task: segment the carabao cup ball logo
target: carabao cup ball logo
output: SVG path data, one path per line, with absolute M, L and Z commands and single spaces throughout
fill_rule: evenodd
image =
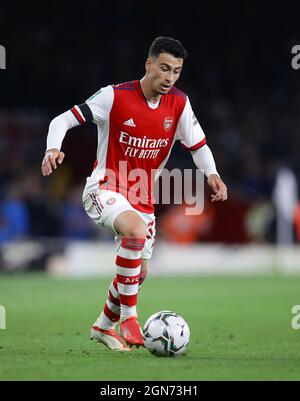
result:
M 173 123 L 173 117 L 165 117 L 164 120 L 164 129 L 167 133 L 171 128 Z

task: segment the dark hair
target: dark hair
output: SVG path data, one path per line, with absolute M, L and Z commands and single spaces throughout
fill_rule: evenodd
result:
M 180 58 L 185 59 L 187 56 L 187 52 L 185 48 L 183 46 L 181 42 L 171 37 L 165 37 L 162 36 L 155 38 L 149 50 L 149 57 L 157 57 L 162 53 L 166 53 L 170 54 L 176 58 Z

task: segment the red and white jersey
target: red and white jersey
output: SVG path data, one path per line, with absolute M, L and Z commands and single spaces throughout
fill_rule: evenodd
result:
M 98 141 L 97 158 L 93 172 L 87 179 L 85 193 L 94 191 L 100 188 L 122 193 L 137 210 L 146 213 L 153 213 L 154 209 L 153 186 L 155 181 L 168 159 L 175 140 L 179 139 L 184 147 L 189 150 L 196 150 L 206 144 L 205 136 L 193 112 L 188 98 L 185 94 L 174 87 L 166 94 L 161 96 L 159 103 L 153 105 L 145 100 L 139 80 L 115 85 L 110 85 L 101 89 L 87 100 L 85 104 L 73 107 L 72 112 L 81 123 L 91 120 L 98 126 Z

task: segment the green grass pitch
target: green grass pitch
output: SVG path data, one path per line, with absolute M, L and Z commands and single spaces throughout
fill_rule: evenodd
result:
M 113 353 L 89 339 L 90 326 L 97 316 L 105 298 L 110 279 L 53 279 L 42 275 L 10 276 L 0 275 L 0 304 L 6 307 L 6 330 L 0 330 L 0 380 L 172 380 L 300 380 L 300 330 L 293 330 L 291 326 L 291 307 L 300 303 L 300 277 L 187 277 L 153 278 L 150 273 L 139 295 L 139 320 L 142 325 L 151 314 L 160 310 L 174 310 L 186 319 L 191 329 L 191 342 L 185 356 L 175 358 L 157 358 L 143 348 L 128 354 Z

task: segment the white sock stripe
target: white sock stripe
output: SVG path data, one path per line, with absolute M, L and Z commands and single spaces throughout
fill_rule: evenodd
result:
M 114 328 L 116 324 L 117 323 L 112 321 L 103 313 L 105 312 L 101 312 L 100 316 L 94 324 L 95 325 L 102 328 L 102 329 L 106 330 L 110 330 Z
M 139 285 L 140 284 L 126 285 L 118 283 L 118 286 L 119 294 L 124 295 L 134 295 L 138 293 Z
M 111 287 L 110 285 L 109 290 L 115 299 L 119 299 L 119 294 L 115 288 L 113 284 L 111 284 Z
M 107 306 L 113 313 L 120 314 L 120 306 L 116 305 L 109 300 L 106 301 Z
M 124 258 L 132 260 L 136 259 L 140 259 L 141 257 L 141 251 L 134 251 L 126 249 L 121 246 L 118 252 L 118 256 L 120 256 Z
M 133 306 L 121 305 L 121 320 L 125 320 L 127 318 L 131 316 L 137 316 L 137 313 L 136 306 Z
M 136 276 L 140 274 L 141 266 L 140 266 L 136 268 L 127 268 L 121 267 L 117 265 L 117 274 L 128 277 Z

